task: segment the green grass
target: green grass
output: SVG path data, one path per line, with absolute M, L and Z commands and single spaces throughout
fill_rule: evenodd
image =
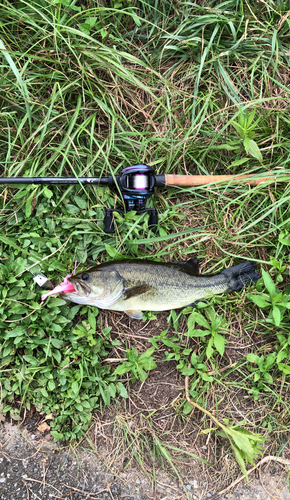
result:
M 110 260 L 116 254 L 172 260 L 185 259 L 193 253 L 200 258 L 203 272 L 217 272 L 242 259 L 254 260 L 271 275 L 277 287 L 284 293 L 289 280 L 289 213 L 290 185 L 285 179 L 290 154 L 289 87 L 290 78 L 288 2 L 209 1 L 199 5 L 189 1 L 77 0 L 3 1 L 0 7 L 0 176 L 98 176 L 119 173 L 122 168 L 138 163 L 150 164 L 158 173 L 203 174 L 275 173 L 283 182 L 250 188 L 246 185 L 220 185 L 200 188 L 157 190 L 154 201 L 159 213 L 159 227 L 156 235 L 148 230 L 148 215 L 114 214 L 118 230 L 110 237 L 103 232 L 104 208 L 121 204 L 119 194 L 99 187 L 27 186 L 12 189 L 0 185 L 0 376 L 2 400 L 0 410 L 16 418 L 20 410 L 35 405 L 38 411 L 54 415 L 52 422 L 56 438 L 74 439 L 82 436 L 89 427 L 93 412 L 119 394 L 126 396 L 125 385 L 102 360 L 114 349 L 123 357 L 127 345 L 118 343 L 100 314 L 87 307 L 69 306 L 56 297 L 39 308 L 41 290 L 35 286 L 28 268 L 35 272 L 42 271 L 55 283 L 73 269 L 75 259 L 81 263 Z M 228 321 L 224 339 L 229 341 L 222 357 L 216 352 L 206 359 L 206 343 L 198 342 L 198 350 L 208 373 L 215 372 L 214 381 L 207 381 L 194 374 L 190 382 L 194 396 L 206 407 L 208 391 L 216 402 L 223 398 L 241 403 L 240 394 L 253 413 L 244 425 L 268 438 L 278 436 L 272 447 L 279 455 L 289 440 L 288 397 L 289 373 L 278 364 L 288 364 L 289 312 L 285 310 L 279 323 L 244 293 L 212 300 L 215 311 Z M 272 379 L 265 380 L 265 370 L 261 369 L 261 383 L 254 379 L 257 368 L 245 356 L 251 353 L 261 356 L 275 353 L 276 359 L 281 349 L 286 356 L 268 369 Z M 176 318 L 172 312 L 171 337 L 176 327 L 182 348 L 197 346 L 187 338 L 187 315 Z M 241 421 L 241 416 L 230 403 L 221 413 L 234 425 Z M 242 343 L 243 349 L 236 352 L 235 365 L 228 370 L 231 342 Z M 186 403 L 185 396 L 176 408 L 181 414 Z M 269 292 L 261 282 L 255 293 Z

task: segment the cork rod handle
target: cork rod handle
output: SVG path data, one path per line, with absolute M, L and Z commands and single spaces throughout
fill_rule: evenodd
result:
M 275 176 L 270 176 L 262 178 L 254 178 L 257 176 L 251 175 L 185 175 L 165 174 L 165 185 L 179 186 L 183 187 L 184 186 L 190 187 L 191 186 L 199 186 L 206 185 L 211 183 L 228 182 L 239 182 L 242 180 L 247 184 L 254 186 L 258 185 L 267 181 L 271 181 L 275 180 Z

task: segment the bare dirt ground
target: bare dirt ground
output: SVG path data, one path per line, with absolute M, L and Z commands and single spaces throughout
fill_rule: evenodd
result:
M 202 473 L 196 461 L 192 461 L 192 465 L 187 467 L 183 477 L 184 485 L 177 478 L 162 470 L 156 470 L 155 486 L 135 462 L 126 469 L 111 470 L 100 461 L 91 447 L 61 447 L 54 443 L 49 433 L 45 436 L 35 428 L 34 432 L 25 428 L 20 429 L 17 425 L 6 421 L 0 424 L 0 500 L 14 500 L 18 499 L 35 500 L 43 499 L 80 500 L 184 500 L 188 499 L 211 500 L 290 500 L 290 489 L 284 469 L 277 467 L 273 468 L 273 463 L 269 463 L 250 477 L 249 485 L 243 480 L 229 492 L 220 495 L 210 480 L 209 476 Z

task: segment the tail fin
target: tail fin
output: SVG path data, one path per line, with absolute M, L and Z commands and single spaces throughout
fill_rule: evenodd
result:
M 224 270 L 220 273 L 226 275 L 229 281 L 229 286 L 232 292 L 241 290 L 244 286 L 248 286 L 257 282 L 260 276 L 256 271 L 257 266 L 255 262 L 248 261 L 250 262 L 244 262 L 237 265 Z

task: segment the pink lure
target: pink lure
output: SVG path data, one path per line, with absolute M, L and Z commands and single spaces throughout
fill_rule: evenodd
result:
M 44 301 L 48 296 L 53 295 L 59 293 L 75 292 L 75 289 L 72 284 L 68 281 L 68 278 L 71 277 L 71 273 L 64 278 L 64 281 L 57 286 L 52 290 L 41 296 L 41 300 Z

